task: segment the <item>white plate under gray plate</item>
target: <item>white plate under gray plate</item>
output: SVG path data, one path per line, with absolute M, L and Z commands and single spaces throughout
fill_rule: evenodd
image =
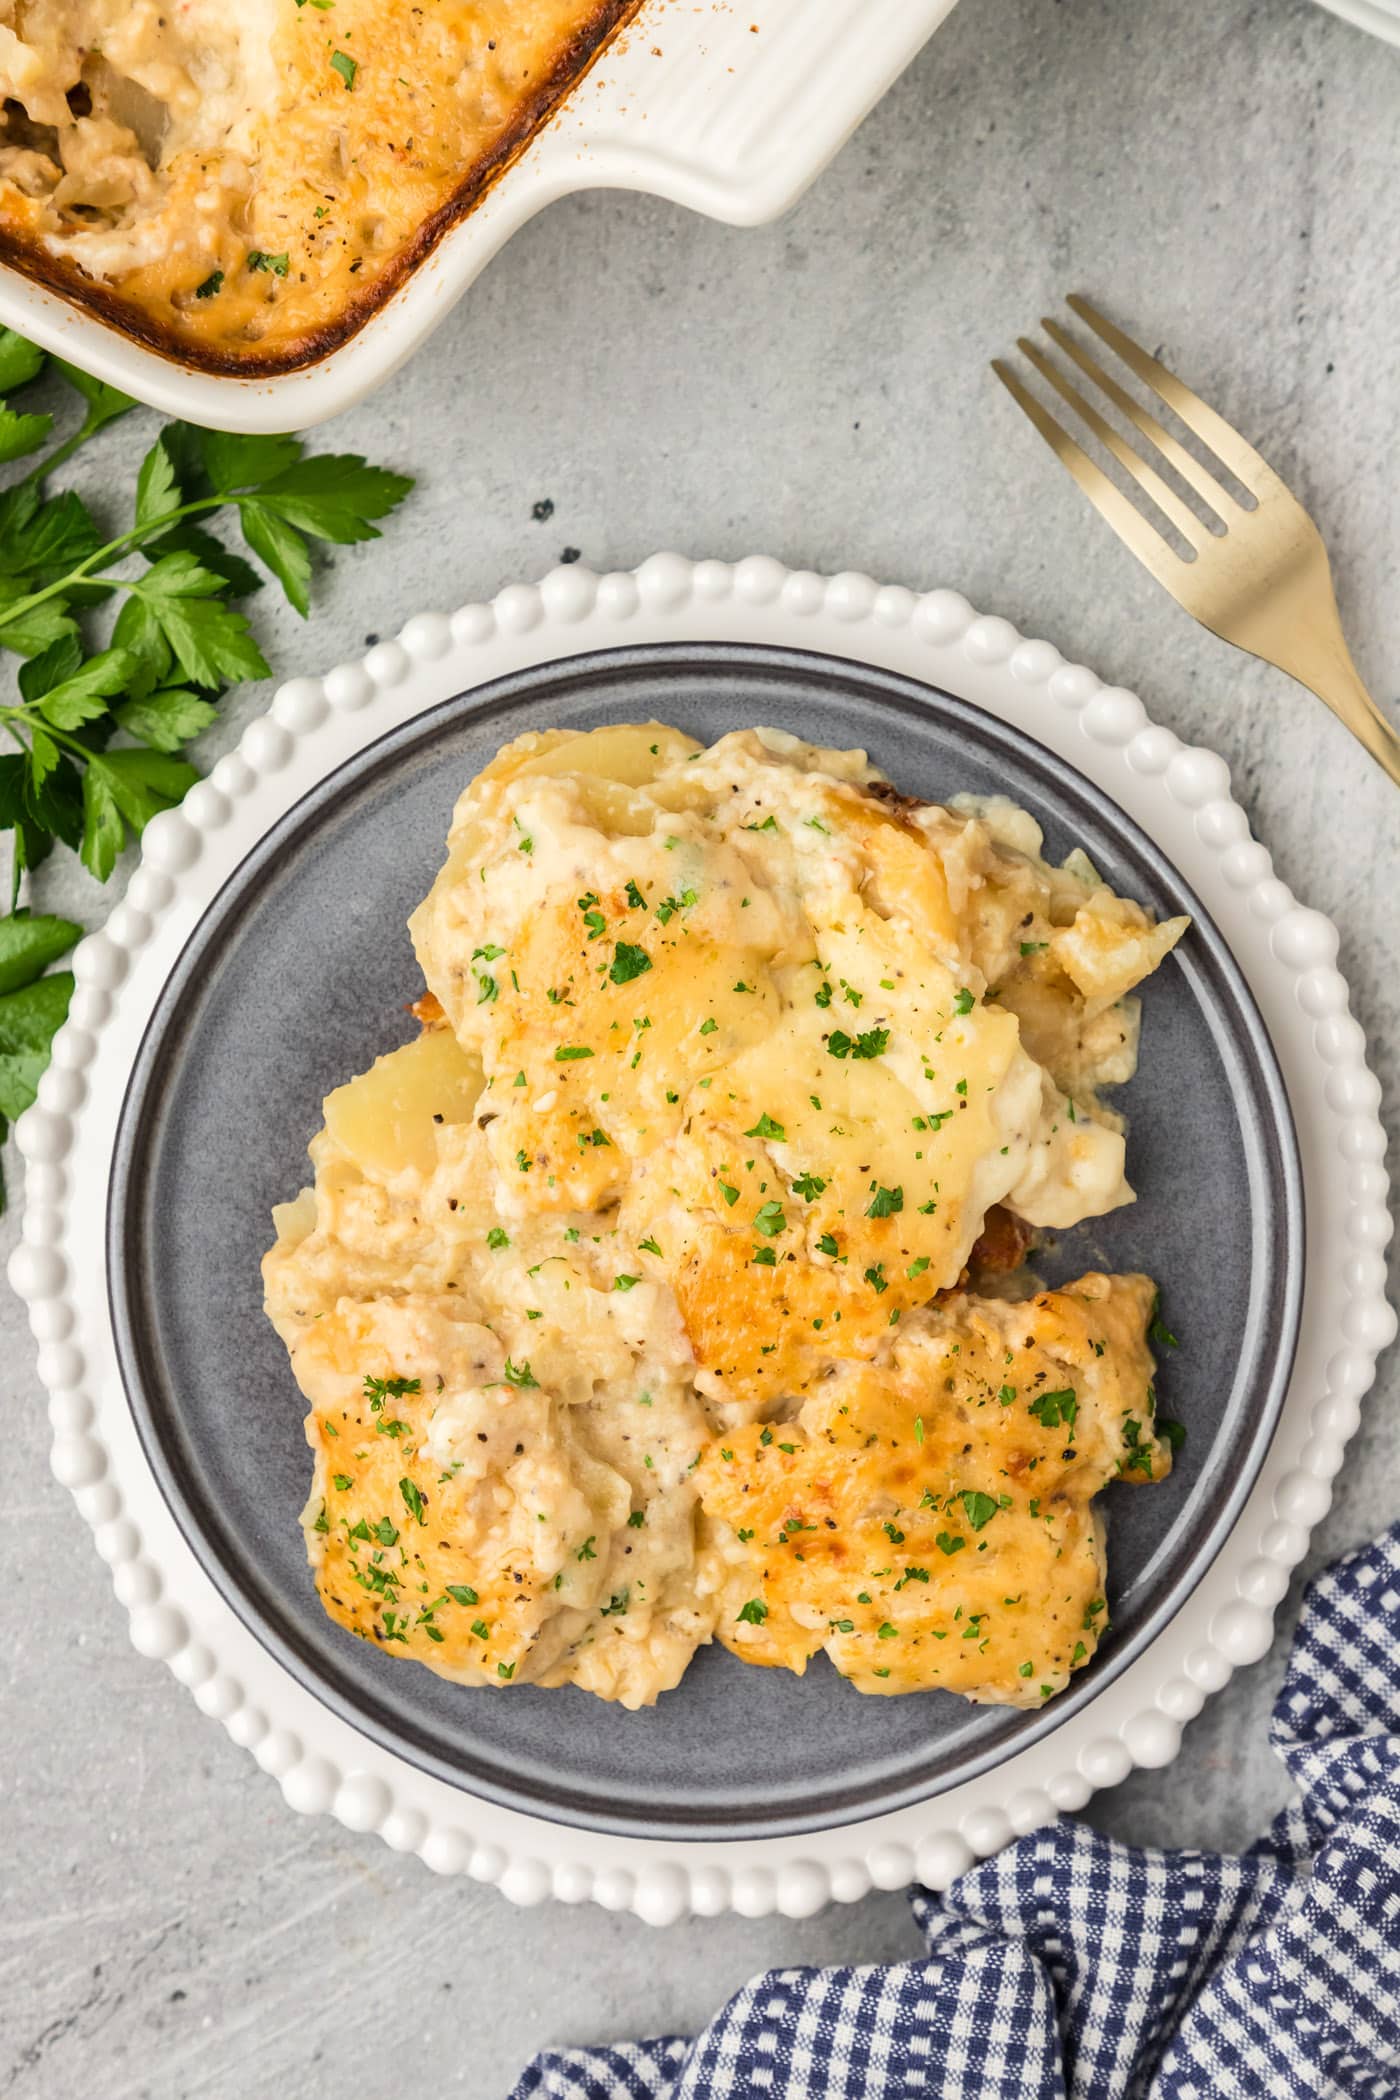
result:
M 1177 1749 L 1182 1722 L 1268 1642 L 1273 1607 L 1325 1506 L 1376 1352 L 1393 1330 L 1382 1293 L 1387 1228 L 1377 1090 L 1335 966 L 1336 932 L 1295 904 L 1228 793 L 1228 771 L 1213 754 L 1183 747 L 1133 697 L 978 617 L 954 594 L 826 579 L 757 559 L 734 566 L 657 556 L 635 574 L 596 578 L 577 566 L 505 591 L 492 604 L 412 622 L 362 663 L 293 681 L 236 752 L 147 834 L 145 857 L 107 927 L 76 958 L 79 987 L 37 1105 L 18 1132 L 27 1161 L 25 1240 L 12 1277 L 29 1303 L 52 1401 L 56 1471 L 75 1490 L 145 1653 L 164 1658 L 210 1713 L 280 1781 L 293 1807 L 335 1815 L 523 1900 L 591 1898 L 660 1921 L 688 1909 L 803 1912 L 873 1884 L 944 1880 L 974 1855 Z M 1139 1228 L 1132 1213 L 1111 1221 L 1115 1261 L 1170 1254 L 1174 1214 L 1190 1199 L 1173 1181 L 1153 1107 L 1172 1106 L 1166 1063 L 1153 1081 L 1152 1031 L 1170 1048 L 1189 1008 L 1211 1015 L 1193 1054 L 1238 1057 L 1240 1015 L 1257 1008 L 1267 1039 L 1245 1026 L 1251 1078 L 1232 1156 L 1224 1121 L 1198 1164 L 1242 1204 L 1235 1276 L 1247 1287 L 1221 1316 L 1241 1337 L 1238 1368 L 1247 1395 L 1228 1420 L 1211 1420 L 1221 1339 L 1189 1264 L 1180 1269 L 1189 1346 L 1167 1374 L 1199 1455 L 1172 1486 L 1110 1493 L 1110 1519 L 1122 1551 L 1118 1644 L 1058 1705 L 1027 1724 L 929 1699 L 864 1703 L 826 1671 L 800 1685 L 702 1657 L 689 1699 L 760 1778 L 696 1772 L 698 1811 L 687 1825 L 675 1730 L 659 1715 L 624 1717 L 571 1694 L 455 1692 L 378 1656 L 364 1681 L 344 1671 L 340 1639 L 309 1603 L 286 1501 L 294 1500 L 298 1402 L 273 1353 L 237 1404 L 251 1428 L 246 1448 L 213 1436 L 216 1394 L 191 1405 L 181 1450 L 174 1410 L 161 1398 L 181 1351 L 202 1345 L 188 1321 L 196 1278 L 178 1271 L 168 1304 L 124 1255 L 117 1297 L 136 1409 L 122 1390 L 103 1268 L 103 1218 L 112 1193 L 115 1244 L 196 1170 L 187 1144 L 202 1111 L 235 1106 L 221 1062 L 254 1051 L 262 1060 L 265 1137 L 249 1150 L 255 1188 L 236 1186 L 227 1160 L 202 1200 L 219 1200 L 244 1265 L 258 1235 L 255 1212 L 294 1178 L 317 1092 L 340 1074 L 333 1028 L 279 1077 L 263 1050 L 228 1034 L 231 1010 L 201 990 L 180 960 L 224 957 L 229 980 L 256 968 L 224 909 L 240 899 L 278 925 L 277 875 L 261 842 L 293 846 L 283 898 L 288 925 L 313 884 L 312 861 L 336 856 L 337 825 L 354 800 L 370 812 L 383 775 L 419 797 L 413 863 L 402 879 L 421 884 L 456 779 L 532 697 L 561 711 L 615 711 L 621 688 L 593 692 L 577 669 L 521 679 L 529 666 L 596 650 L 627 650 L 604 676 L 650 678 L 649 707 L 666 678 L 648 654 L 658 644 L 716 644 L 670 658 L 679 713 L 704 715 L 698 687 L 729 663 L 732 712 L 765 682 L 745 646 L 817 653 L 886 668 L 894 681 L 784 660 L 783 678 L 801 675 L 806 703 L 946 793 L 1002 755 L 1060 845 L 1086 825 L 1137 884 L 1168 905 L 1183 884 L 1204 923 L 1175 989 L 1154 987 L 1135 1109 L 1146 1168 Z M 1307 1255 L 1293 1372 L 1270 1435 L 1267 1337 L 1272 1321 L 1286 1342 L 1290 1280 L 1297 1277 L 1297 1233 L 1267 1229 L 1270 1206 L 1290 1211 L 1288 1118 L 1275 1094 L 1274 1059 L 1299 1135 Z M 261 1447 L 275 1513 L 261 1544 L 273 1556 L 261 1591 L 226 1534 L 248 1529 Z M 153 1073 L 169 1072 L 171 1111 L 111 1181 L 118 1123 L 132 1073 L 131 1128 L 150 1114 Z M 381 871 L 364 911 L 410 970 L 399 925 L 410 900 Z M 659 1774 L 605 1802 L 607 1771 L 655 1736 Z M 259 1348 L 255 1284 L 230 1282 L 227 1321 L 236 1347 Z M 801 1727 L 830 1728 L 835 1761 L 780 1758 L 781 1737 L 801 1708 Z M 530 1715 L 546 1715 L 567 1741 L 552 1796 Z M 429 726 L 412 719 L 490 681 L 503 713 L 447 706 Z M 930 696 L 926 721 L 906 678 L 961 697 L 982 715 Z M 287 957 L 260 978 L 256 997 L 275 1004 Z M 360 937 L 347 917 L 335 935 L 352 954 Z M 922 1707 L 930 1743 L 905 1739 Z

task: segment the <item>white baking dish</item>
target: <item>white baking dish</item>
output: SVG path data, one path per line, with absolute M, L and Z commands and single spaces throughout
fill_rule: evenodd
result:
M 650 0 L 492 189 L 355 336 L 304 370 L 265 379 L 199 372 L 125 337 L 108 322 L 0 263 L 0 321 L 169 415 L 233 431 L 302 429 L 350 407 L 386 379 L 430 334 L 510 235 L 543 206 L 572 191 L 605 186 L 650 192 L 733 224 L 753 225 L 776 217 L 797 199 L 956 3 L 950 0 L 754 0 L 725 8 Z

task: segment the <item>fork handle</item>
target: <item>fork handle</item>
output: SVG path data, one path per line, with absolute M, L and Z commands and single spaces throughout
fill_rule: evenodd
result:
M 1326 704 L 1359 741 L 1396 785 L 1400 786 L 1400 734 L 1382 712 L 1363 683 L 1338 630 L 1334 645 L 1309 650 L 1306 661 L 1287 665 L 1294 675 Z

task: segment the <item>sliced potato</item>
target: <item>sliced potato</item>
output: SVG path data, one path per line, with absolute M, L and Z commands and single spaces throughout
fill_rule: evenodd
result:
M 484 1080 L 479 1062 L 464 1053 L 449 1029 L 430 1029 L 409 1043 L 379 1058 L 369 1070 L 331 1093 L 324 1102 L 325 1126 L 332 1137 L 370 1179 L 388 1179 L 408 1168 L 420 1175 L 430 1174 L 436 1162 L 435 1128 L 469 1121 Z
M 627 786 L 644 786 L 702 747 L 673 728 L 655 723 L 609 726 L 574 735 L 562 734 L 543 749 L 534 751 L 510 770 L 520 778 L 539 773 L 551 775 L 591 775 Z

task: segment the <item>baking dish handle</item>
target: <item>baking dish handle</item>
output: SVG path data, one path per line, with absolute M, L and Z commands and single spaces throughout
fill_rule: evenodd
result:
M 761 224 L 787 209 L 832 157 L 954 6 L 955 0 L 766 0 L 737 0 L 722 8 L 680 4 L 680 0 L 646 0 L 639 14 L 609 47 L 556 121 L 556 141 L 567 145 L 572 127 L 581 131 L 570 187 L 610 186 L 645 190 L 734 224 Z

